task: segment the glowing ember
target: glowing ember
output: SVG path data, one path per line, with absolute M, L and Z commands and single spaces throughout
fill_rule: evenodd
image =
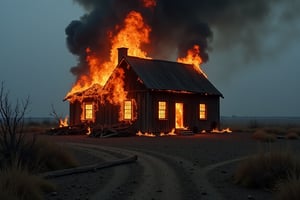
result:
M 169 136 L 176 136 L 177 134 L 175 132 L 175 128 L 174 128 L 168 133 L 166 133 L 162 132 L 158 135 L 151 133 L 146 133 L 148 132 L 143 133 L 140 131 L 137 132 L 136 135 L 137 136 L 151 137 L 155 137 L 160 136 L 160 137 Z
M 143 133 L 140 131 L 139 130 L 136 134 L 136 136 L 140 136 L 149 137 L 156 137 L 156 135 L 152 133 L 146 133 L 148 132 Z
M 68 127 L 68 117 L 67 115 L 64 119 L 60 119 L 59 122 L 59 127 Z
M 213 133 L 232 133 L 232 131 L 228 128 L 220 130 L 216 129 L 214 129 L 210 132 Z
M 152 8 L 156 6 L 156 0 L 143 0 L 144 7 L 151 8 Z
M 86 135 L 90 135 L 91 133 L 91 128 L 89 127 L 88 126 Z
M 168 133 L 169 136 L 175 136 L 176 135 L 175 130 L 175 129 L 174 127 L 171 131 L 171 132 Z
M 183 63 L 189 64 L 193 64 L 195 70 L 203 74 L 207 79 L 207 76 L 201 69 L 202 60 L 200 56 L 200 46 L 198 45 L 194 45 L 193 48 L 188 50 L 187 53 L 186 57 L 182 58 L 178 58 L 177 61 Z

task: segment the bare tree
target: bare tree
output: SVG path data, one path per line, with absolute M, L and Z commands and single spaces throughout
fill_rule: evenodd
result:
M 9 98 L 9 91 L 5 89 L 3 81 L 0 89 L 0 162 L 2 166 L 6 164 L 7 165 L 15 165 L 15 164 L 19 166 L 24 158 L 22 158 L 22 151 L 25 145 L 23 127 L 24 129 L 24 118 L 28 108 L 29 104 L 29 96 L 21 101 L 17 99 L 14 104 Z M 31 145 L 35 142 L 31 142 Z
M 60 124 L 61 118 L 62 120 L 62 115 L 58 115 L 55 109 L 53 104 L 51 104 L 51 109 L 50 116 L 52 116 L 53 117 L 56 122 L 57 120 L 57 124 Z

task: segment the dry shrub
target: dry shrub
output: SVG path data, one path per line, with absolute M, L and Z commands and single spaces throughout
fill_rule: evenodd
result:
M 300 127 L 292 127 L 294 128 L 289 128 L 288 131 L 290 132 L 294 132 L 298 134 L 299 136 L 300 134 Z
M 287 131 L 284 127 L 276 126 L 271 127 L 273 126 L 269 127 L 264 127 L 263 130 L 268 133 L 278 135 L 285 135 Z
M 293 155 L 290 151 L 273 151 L 265 153 L 260 153 L 256 155 L 250 157 L 242 161 L 238 166 L 235 172 L 234 177 L 234 182 L 241 185 L 246 187 L 257 188 L 263 188 L 274 189 L 274 186 L 280 181 L 285 180 L 292 174 L 300 175 L 300 164 L 299 160 L 295 157 Z
M 288 132 L 286 136 L 287 139 L 298 139 L 299 137 L 299 135 L 295 132 Z
M 39 163 L 40 172 L 43 171 L 48 171 L 75 167 L 79 165 L 78 161 L 77 161 L 72 153 L 65 147 L 56 143 L 51 142 L 44 140 L 38 140 L 36 144 L 35 150 L 34 150 L 37 155 L 37 159 Z
M 255 131 L 252 136 L 253 139 L 258 140 L 264 142 L 274 142 L 276 139 L 275 135 L 268 133 L 265 131 L 260 129 L 260 130 Z
M 286 181 L 284 181 L 278 184 L 278 190 L 275 194 L 275 200 L 299 200 L 300 198 L 300 182 L 299 177 L 293 176 Z
M 17 199 L 30 200 L 39 200 L 43 199 L 43 192 L 50 192 L 56 190 L 55 186 L 51 183 L 35 175 L 30 174 L 29 172 L 25 170 L 12 167 L 13 168 L 5 169 L 0 171 L 0 199 L 8 199 L 13 200 Z

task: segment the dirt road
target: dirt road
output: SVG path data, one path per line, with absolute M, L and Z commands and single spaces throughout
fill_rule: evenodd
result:
M 90 155 L 92 160 L 105 161 L 118 159 L 134 155 L 138 155 L 138 160 L 133 163 L 96 171 L 85 174 L 72 175 L 71 177 L 62 177 L 55 180 L 61 187 L 56 195 L 49 195 L 47 199 L 150 199 L 201 199 L 205 200 L 216 199 L 247 199 L 247 190 L 239 194 L 224 194 L 224 189 L 216 186 L 215 182 L 222 182 L 226 175 L 227 178 L 231 176 L 228 171 L 219 168 L 232 163 L 241 158 L 257 152 L 265 146 L 252 140 L 249 134 L 232 134 L 230 135 L 201 135 L 186 137 L 142 138 L 138 137 L 102 139 L 96 138 L 89 138 L 85 136 L 64 136 L 54 137 L 55 141 L 61 142 L 70 147 Z M 273 146 L 283 146 L 286 141 L 279 141 Z M 265 198 L 269 194 L 258 194 Z M 214 176 L 207 176 L 213 172 Z M 236 190 L 230 190 L 230 192 L 236 192 Z M 211 177 L 214 177 L 213 182 Z

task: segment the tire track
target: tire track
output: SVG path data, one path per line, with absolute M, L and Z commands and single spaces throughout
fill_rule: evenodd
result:
M 95 145 L 87 144 L 74 144 L 85 148 L 89 148 L 88 151 L 94 154 L 101 152 L 99 156 L 105 152 L 108 154 L 123 154 L 124 156 L 137 155 L 138 157 L 138 163 L 141 173 L 133 171 L 128 170 L 128 166 L 121 166 L 114 170 L 114 174 L 111 180 L 90 199 L 112 199 L 118 197 L 118 199 L 172 199 L 177 200 L 182 199 L 181 189 L 181 185 L 179 180 L 173 168 L 174 167 L 169 166 L 165 161 L 153 156 L 143 153 L 139 151 L 135 151 L 126 149 L 121 149 L 113 147 L 100 147 Z M 122 197 L 114 195 L 116 193 L 115 188 L 121 188 L 126 191 L 132 191 L 130 195 L 126 195 Z M 129 177 L 134 177 L 136 178 L 135 182 L 139 183 L 133 186 L 126 183 L 130 182 Z
M 181 157 L 166 154 L 154 151 L 127 147 L 123 149 L 114 147 L 102 146 L 80 143 L 82 144 L 73 144 L 85 149 L 91 153 L 106 159 L 117 158 L 135 155 L 138 155 L 138 160 L 134 167 L 131 165 L 126 165 L 113 168 L 113 176 L 104 186 L 95 193 L 91 199 L 128 199 L 133 200 L 146 199 L 191 199 L 214 200 L 219 200 L 223 199 L 219 192 L 214 188 L 207 178 L 208 171 L 215 169 L 217 167 L 238 161 L 245 158 L 232 159 L 203 167 L 197 166 L 192 162 Z

